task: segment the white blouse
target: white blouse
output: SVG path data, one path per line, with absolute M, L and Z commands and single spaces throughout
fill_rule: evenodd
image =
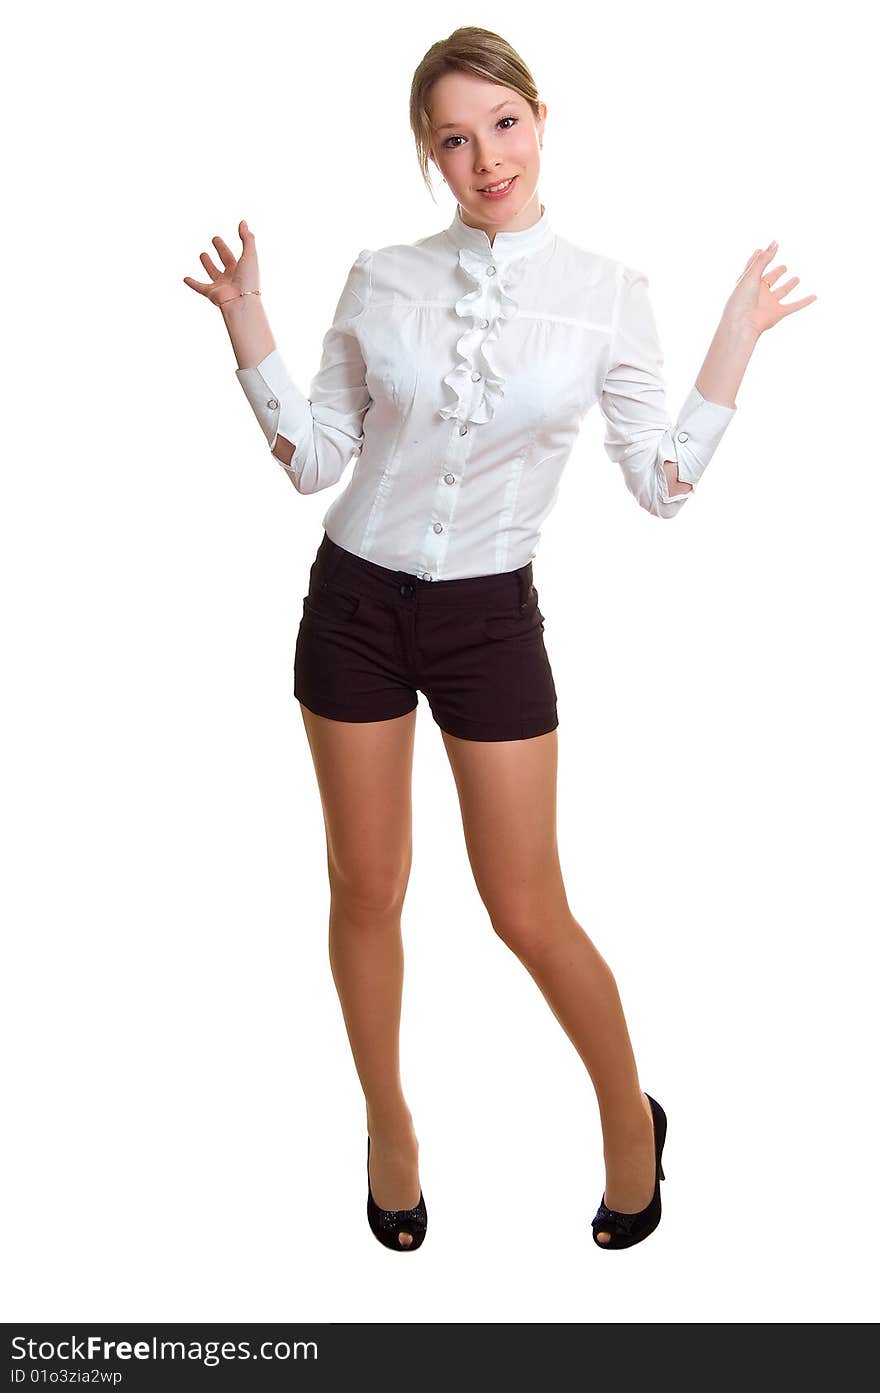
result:
M 433 581 L 514 570 L 535 557 L 542 524 L 556 501 L 560 479 L 585 414 L 597 401 L 606 425 L 604 449 L 620 465 L 626 485 L 642 507 L 662 519 L 674 517 L 692 493 L 669 496 L 663 460 L 676 461 L 679 478 L 696 486 L 737 408 L 708 401 L 693 387 L 674 424 L 667 412 L 661 350 L 644 272 L 580 248 L 553 231 L 543 204 L 540 220 L 524 230 L 488 234 L 461 221 L 459 205 L 448 228 L 416 242 L 360 251 L 348 274 L 307 399 L 291 380 L 277 349 L 236 375 L 272 449 L 279 434 L 296 447 L 289 465 L 281 464 L 297 491 L 309 495 L 338 483 L 354 454 L 358 457 L 348 485 L 331 503 L 321 523 L 333 542 L 362 558 Z

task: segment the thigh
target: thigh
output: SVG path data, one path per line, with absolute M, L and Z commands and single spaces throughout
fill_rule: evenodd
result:
M 354 893 L 377 908 L 389 907 L 405 890 L 412 859 L 412 774 L 416 710 L 389 720 L 348 722 L 317 715 L 300 703 L 317 779 L 324 818 L 331 887 Z
M 537 926 L 566 904 L 558 852 L 556 828 L 558 741 L 555 729 L 537 737 L 505 741 L 479 741 L 442 734 L 458 792 L 467 851 L 478 891 L 496 929 Z

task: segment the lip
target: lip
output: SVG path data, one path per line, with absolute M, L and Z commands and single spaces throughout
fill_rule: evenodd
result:
M 492 193 L 484 193 L 479 187 L 476 191 L 482 198 L 492 200 L 497 199 L 501 199 L 509 195 L 512 191 L 519 176 L 510 176 L 510 182 L 506 188 L 500 192 Z M 495 184 L 501 181 L 499 180 L 494 181 Z

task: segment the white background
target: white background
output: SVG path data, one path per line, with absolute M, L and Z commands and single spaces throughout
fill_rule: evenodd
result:
M 634 1322 L 857 1321 L 875 1320 L 877 848 L 877 229 L 867 205 L 874 72 L 858 5 L 732 4 L 707 18 L 704 5 L 455 5 L 422 12 L 381 1 L 357 8 L 177 3 L 138 13 L 90 4 L 17 12 L 3 108 L 7 135 L 3 454 L 3 1040 L 6 1076 L 4 1319 Z M 674 414 L 696 377 L 728 294 L 754 247 L 779 239 L 779 257 L 818 300 L 762 337 L 737 397 L 738 411 L 696 494 L 670 523 L 642 512 L 604 451 L 598 410 L 588 416 L 533 565 L 559 697 L 560 849 L 570 905 L 617 974 L 644 1085 L 669 1114 L 661 1228 L 631 1252 L 603 1256 L 588 1228 L 604 1185 L 599 1117 L 588 1075 L 525 970 L 493 933 L 472 880 L 443 742 L 421 697 L 414 776 L 415 858 L 405 910 L 404 1084 L 419 1138 L 429 1238 L 409 1261 L 383 1250 L 366 1226 L 365 1111 L 327 961 L 328 894 L 321 806 L 292 680 L 297 624 L 324 512 L 341 488 L 301 498 L 273 459 L 234 375 L 235 361 L 219 311 L 183 284 L 218 233 L 237 251 L 241 216 L 256 234 L 266 311 L 290 372 L 306 390 L 347 268 L 359 250 L 423 237 L 448 225 L 455 204 L 440 180 L 435 207 L 421 182 L 407 116 L 410 78 L 425 49 L 463 23 L 496 29 L 523 54 L 548 105 L 540 194 L 557 232 L 648 273 Z

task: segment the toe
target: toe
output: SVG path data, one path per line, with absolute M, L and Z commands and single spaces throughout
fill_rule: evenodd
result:
M 606 1243 L 610 1241 L 611 1235 L 609 1232 L 600 1231 L 597 1235 L 598 1240 L 601 1242 Z
M 405 1247 L 411 1246 L 412 1240 L 412 1235 L 405 1231 L 399 1231 L 398 1236 L 400 1244 Z

